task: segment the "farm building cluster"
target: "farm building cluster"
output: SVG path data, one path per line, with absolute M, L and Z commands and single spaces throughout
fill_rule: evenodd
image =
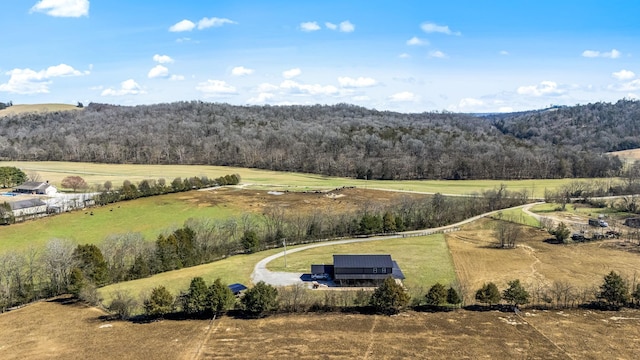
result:
M 94 205 L 93 194 L 84 193 L 72 194 L 64 194 L 57 191 L 56 187 L 46 182 L 26 182 L 14 188 L 12 191 L 0 193 L 0 223 L 5 224 L 24 221 L 46 216 L 50 214 L 55 214 L 82 208 Z
M 340 286 L 377 286 L 390 276 L 399 281 L 405 278 L 397 262 L 392 259 L 390 254 L 337 254 L 333 256 L 333 265 L 315 264 L 311 266 L 311 278 L 325 280 L 332 279 L 334 283 Z

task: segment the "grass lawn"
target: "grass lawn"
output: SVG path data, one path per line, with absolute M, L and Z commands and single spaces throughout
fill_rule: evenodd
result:
M 107 206 L 88 209 L 0 227 L 0 253 L 10 250 L 23 250 L 31 246 L 41 249 L 47 241 L 53 238 L 71 239 L 79 244 L 100 244 L 108 234 L 113 234 L 131 232 L 141 232 L 147 240 L 154 240 L 160 234 L 169 229 L 181 227 L 188 218 L 216 218 L 221 219 L 239 215 L 239 212 L 231 207 L 209 206 L 199 206 L 192 201 L 200 193 L 194 192 L 171 194 L 140 199 L 112 204 Z
M 287 255 L 287 269 L 284 268 L 284 257 L 276 259 L 267 265 L 271 271 L 309 272 L 311 264 L 333 264 L 332 254 L 390 254 L 399 265 L 406 277 L 405 284 L 410 290 L 415 290 L 427 289 L 438 281 L 446 286 L 456 281 L 456 277 L 453 262 L 443 234 L 431 235 L 432 236 L 394 239 L 320 247 L 294 253 Z
M 12 162 L 0 162 L 0 166 L 15 166 L 28 173 L 37 172 L 43 180 L 48 180 L 53 184 L 58 186 L 63 178 L 69 175 L 78 175 L 84 178 L 90 186 L 102 185 L 106 180 L 110 181 L 116 186 L 120 186 L 125 179 L 136 183 L 144 179 L 154 179 L 163 178 L 169 182 L 177 177 L 207 176 L 212 178 L 235 173 L 241 174 L 242 183 L 271 188 L 284 188 L 294 190 L 317 189 L 328 189 L 345 186 L 356 186 L 361 187 L 449 194 L 476 194 L 505 184 L 508 190 L 515 191 L 527 190 L 536 197 L 543 197 L 545 189 L 552 190 L 570 182 L 586 179 L 512 180 L 413 180 L 403 181 L 361 180 L 309 174 L 271 171 L 266 170 L 202 165 L 148 165 L 80 163 L 72 162 L 28 162 L 24 161 Z
M 109 304 L 115 291 L 125 291 L 136 297 L 150 292 L 152 288 L 162 285 L 171 291 L 172 294 L 176 295 L 181 291 L 187 290 L 190 284 L 191 279 L 198 276 L 203 277 L 209 286 L 216 278 L 220 278 L 223 282 L 228 284 L 235 283 L 242 283 L 249 286 L 250 276 L 256 263 L 265 257 L 283 250 L 281 249 L 270 250 L 248 255 L 237 255 L 216 262 L 158 274 L 148 278 L 140 279 L 114 284 L 100 288 L 99 293 L 104 300 L 103 304 Z
M 492 218 L 497 219 L 501 219 L 517 223 L 534 227 L 539 227 L 540 223 L 537 219 L 523 212 L 522 209 L 508 209 L 510 210 L 505 210 L 501 212 L 501 218 L 497 215 L 492 216 Z

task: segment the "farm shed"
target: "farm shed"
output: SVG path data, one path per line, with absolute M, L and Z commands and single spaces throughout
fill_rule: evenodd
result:
M 26 182 L 14 188 L 14 192 L 18 193 L 22 193 L 40 195 L 44 195 L 51 196 L 57 193 L 57 189 L 53 186 L 46 182 Z
M 237 296 L 247 289 L 248 288 L 244 285 L 239 283 L 236 283 L 228 285 L 228 287 L 232 292 L 233 294 Z
M 397 263 L 393 261 L 390 255 L 369 254 L 357 255 L 333 255 L 334 264 L 333 265 L 334 280 L 342 285 L 347 285 L 369 283 L 377 284 L 381 282 L 386 278 L 390 276 L 400 280 L 405 278 Z
M 45 216 L 47 213 L 47 205 L 42 200 L 38 199 L 30 199 L 26 200 L 22 200 L 9 203 L 12 213 L 15 221 L 18 222 L 38 217 Z

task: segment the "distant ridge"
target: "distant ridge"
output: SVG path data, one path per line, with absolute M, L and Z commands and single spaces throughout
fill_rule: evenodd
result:
M 23 104 L 13 105 L 6 108 L 0 111 L 0 117 L 3 116 L 19 114 L 28 113 L 33 113 L 50 112 L 61 111 L 78 110 L 82 109 L 75 105 L 67 104 L 62 104 L 50 103 L 48 104 Z

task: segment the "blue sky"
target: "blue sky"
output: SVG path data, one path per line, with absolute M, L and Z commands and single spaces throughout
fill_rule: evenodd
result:
M 350 103 L 375 109 L 408 112 L 438 111 L 475 112 L 511 111 L 640 97 L 640 24 L 637 20 L 640 2 L 632 1 L 409 1 L 285 1 L 15 0 L 4 3 L 0 18 L 0 101 L 11 101 L 15 104 L 96 102 L 129 105 L 190 100 L 258 105 Z

